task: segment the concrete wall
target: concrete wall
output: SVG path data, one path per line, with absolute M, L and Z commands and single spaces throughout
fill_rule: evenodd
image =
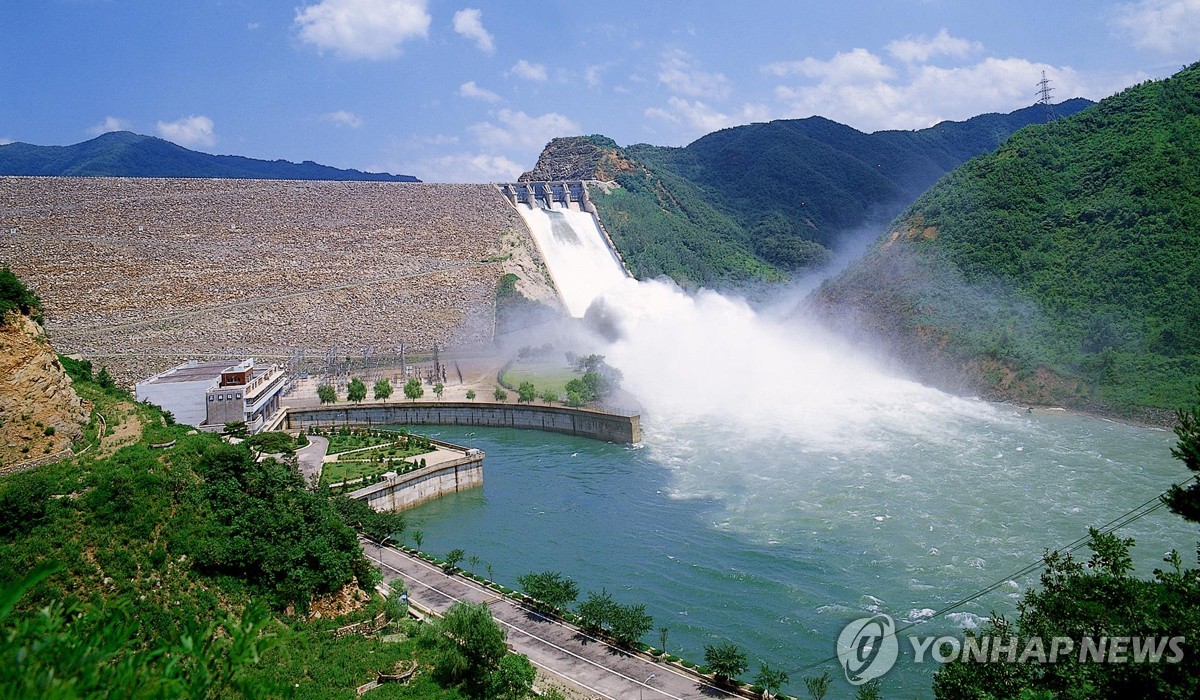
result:
M 431 466 L 356 490 L 348 494 L 351 498 L 366 501 L 375 511 L 400 511 L 444 495 L 483 485 L 483 452 L 474 449 L 471 454 L 460 459 Z
M 628 416 L 586 409 L 544 405 L 471 402 L 421 402 L 417 403 L 374 404 L 366 403 L 356 406 L 291 409 L 288 416 L 288 428 L 301 429 L 310 425 L 325 426 L 348 424 L 387 425 L 450 425 L 528 429 L 561 433 L 619 443 L 635 443 L 640 441 L 639 415 Z
M 147 400 L 171 412 L 177 423 L 199 427 L 207 418 L 207 410 L 205 394 L 208 389 L 217 385 L 217 378 L 203 380 L 187 382 L 167 382 L 159 383 L 143 382 L 136 385 L 135 398 L 139 401 Z

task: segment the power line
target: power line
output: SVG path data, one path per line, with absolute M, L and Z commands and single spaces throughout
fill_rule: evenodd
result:
M 909 622 L 896 629 L 893 637 L 924 622 L 941 616 L 955 609 L 980 598 L 1013 580 L 1027 575 L 1044 566 L 1045 556 L 1006 576 L 985 588 L 936 610 L 933 614 L 919 622 Z M 1163 499 L 1171 490 L 1167 490 L 1113 519 L 1096 529 L 1099 534 L 1109 534 L 1167 506 Z M 1091 532 L 1054 551 L 1060 552 L 1073 553 L 1087 544 L 1091 539 Z M 838 654 L 829 657 L 803 667 L 793 673 L 800 674 L 839 659 Z M 1183 481 L 1175 486 L 1182 487 L 1200 477 L 1196 476 Z

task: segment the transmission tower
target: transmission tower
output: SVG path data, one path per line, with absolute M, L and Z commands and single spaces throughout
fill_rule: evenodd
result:
M 1052 103 L 1052 93 L 1055 89 L 1050 85 L 1050 81 L 1047 77 L 1043 70 L 1041 79 L 1038 83 L 1038 90 L 1036 94 L 1038 97 L 1038 104 L 1041 105 L 1045 113 L 1046 121 L 1052 121 L 1056 119 L 1056 115 Z

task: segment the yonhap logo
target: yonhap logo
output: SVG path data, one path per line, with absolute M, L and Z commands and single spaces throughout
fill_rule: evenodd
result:
M 861 685 L 886 674 L 896 662 L 899 649 L 897 639 L 895 635 L 896 629 L 893 619 L 884 613 L 868 618 L 863 618 L 853 621 L 844 628 L 837 640 L 837 654 L 846 676 L 847 681 L 853 685 Z

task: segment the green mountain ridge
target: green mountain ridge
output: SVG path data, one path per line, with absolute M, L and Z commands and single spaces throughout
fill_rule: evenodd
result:
M 284 160 L 267 161 L 232 155 L 214 155 L 190 150 L 162 139 L 128 132 L 110 132 L 84 142 L 67 146 L 41 146 L 18 142 L 0 146 L 0 175 L 20 176 L 195 178 L 420 182 L 416 177 L 336 168 L 309 161 L 295 163 Z
M 1193 400 L 1200 377 L 1200 187 L 1200 64 L 1194 64 L 1169 79 L 1136 85 L 1076 115 L 1017 132 L 994 153 L 971 160 L 939 181 L 901 214 L 871 252 L 822 288 L 817 305 L 829 319 L 853 315 L 921 376 L 1004 399 L 1066 406 L 1158 421 L 1164 414 Z
M 986 114 L 961 122 L 945 122 L 919 131 L 885 131 L 868 134 L 821 117 L 737 126 L 709 134 L 682 148 L 636 144 L 623 148 L 604 136 L 557 138 L 547 146 L 534 169 L 522 176 L 522 180 L 581 179 L 616 180 L 622 188 L 592 194 L 606 227 L 635 276 L 646 278 L 666 275 L 684 284 L 712 286 L 756 279 L 781 279 L 794 272 L 821 266 L 848 236 L 872 226 L 882 229 L 893 216 L 945 173 L 973 156 L 993 150 L 1017 129 L 1049 119 L 1045 107 L 1038 105 L 1006 114 Z M 1055 114 L 1074 114 L 1093 103 L 1075 98 L 1054 107 Z

